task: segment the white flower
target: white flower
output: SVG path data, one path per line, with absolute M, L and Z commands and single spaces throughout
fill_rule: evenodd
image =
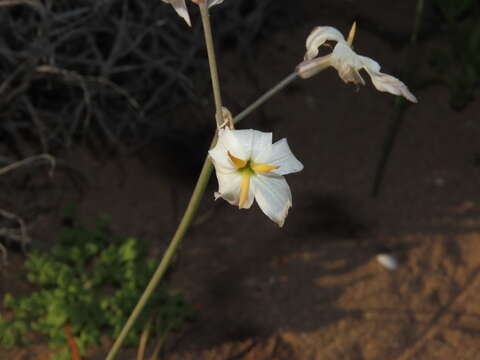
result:
M 301 171 L 303 166 L 292 153 L 285 138 L 272 144 L 272 133 L 266 133 L 251 129 L 245 130 L 238 130 L 220 129 L 217 144 L 209 153 L 214 165 L 220 189 L 215 194 L 216 199 L 222 197 L 231 204 L 246 209 L 250 208 L 255 199 L 263 212 L 281 227 L 283 225 L 289 209 L 292 205 L 292 197 L 289 186 L 283 176 L 287 174 Z
M 162 0 L 163 2 L 171 4 L 174 8 L 178 15 L 184 19 L 189 26 L 191 26 L 191 22 L 185 0 Z M 208 0 L 208 7 L 210 7 L 221 3 L 225 0 Z M 198 3 L 198 1 L 192 0 L 194 2 Z
M 297 70 L 300 77 L 307 78 L 330 66 L 334 67 L 343 81 L 347 83 L 351 82 L 364 85 L 365 83 L 358 70 L 364 69 L 369 75 L 375 87 L 380 91 L 403 96 L 410 101 L 416 103 L 417 99 L 409 90 L 403 82 L 393 76 L 380 72 L 381 67 L 377 62 L 370 58 L 359 55 L 353 51 L 352 44 L 355 34 L 356 28 L 356 24 L 354 23 L 349 33 L 348 40 L 335 28 L 327 26 L 316 27 L 307 38 L 306 45 L 307 51 L 303 62 L 298 65 Z M 318 57 L 319 47 L 323 45 L 327 45 L 325 41 L 335 41 L 336 44 L 331 53 L 325 56 Z

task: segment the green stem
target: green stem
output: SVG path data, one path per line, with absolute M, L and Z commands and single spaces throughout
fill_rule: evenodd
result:
M 236 123 L 240 121 L 252 113 L 256 109 L 262 105 L 273 96 L 277 93 L 282 90 L 288 85 L 292 82 L 299 78 L 297 71 L 290 74 L 260 97 L 253 103 L 235 117 L 233 122 Z
M 106 360 L 113 360 L 117 354 L 128 333 L 143 309 L 165 272 L 176 250 L 180 244 L 188 229 L 198 208 L 204 192 L 209 180 L 213 167 L 211 160 L 207 157 L 202 169 L 197 183 L 187 208 L 179 225 L 162 259 L 145 290 L 131 314 L 107 356 Z
M 203 26 L 204 34 L 208 57 L 211 78 L 214 97 L 216 112 L 216 119 L 217 127 L 220 127 L 223 121 L 222 102 L 219 77 L 218 74 L 217 65 L 214 47 L 214 43 L 213 39 L 209 13 L 207 1 L 203 1 L 198 4 L 200 11 Z
M 155 289 L 162 278 L 171 260 L 187 231 L 192 222 L 208 183 L 213 169 L 213 165 L 208 155 L 204 163 L 196 185 L 186 210 L 180 223 L 161 261 L 143 293 L 107 356 L 106 360 L 113 360 L 116 356 L 128 333 L 132 327 Z M 263 95 L 233 119 L 233 123 L 237 123 L 247 116 L 290 83 L 297 78 L 295 72 L 287 77 Z M 217 136 L 212 139 L 211 148 L 216 144 Z
M 408 105 L 406 101 L 401 97 L 396 97 L 394 104 L 393 118 L 387 130 L 387 134 L 384 140 L 381 153 L 375 171 L 371 195 L 374 199 L 379 195 L 387 166 L 389 161 L 404 119 L 404 113 Z M 414 25 L 410 39 L 406 62 L 406 69 L 404 72 L 404 81 L 409 82 L 413 77 L 413 70 L 416 69 L 415 63 L 417 60 L 417 53 L 413 51 L 418 39 L 422 19 L 424 10 L 424 0 L 417 0 L 417 4 L 416 9 Z
M 410 42 L 411 45 L 415 45 L 417 41 L 422 19 L 424 8 L 424 0 L 418 0 L 417 3 L 415 20 L 413 30 L 411 35 Z

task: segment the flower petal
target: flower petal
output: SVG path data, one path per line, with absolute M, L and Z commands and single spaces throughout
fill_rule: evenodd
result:
M 214 6 L 219 4 L 223 3 L 224 0 L 208 0 L 208 7 Z
M 380 72 L 381 67 L 379 63 L 372 59 L 368 57 L 359 55 L 359 58 L 362 64 L 365 69 L 374 72 Z
M 290 189 L 286 181 L 283 176 L 274 176 L 259 175 L 252 177 L 252 183 L 255 184 L 255 198 L 261 210 L 273 221 L 282 227 L 283 225 L 289 209 L 292 205 L 292 197 Z
M 345 42 L 345 38 L 336 28 L 328 26 L 321 26 L 313 29 L 306 41 L 306 45 L 307 51 L 304 57 L 305 60 L 310 60 L 314 58 L 318 55 L 318 48 L 324 44 L 327 40 L 335 41 L 338 43 Z
M 347 66 L 352 67 L 357 70 L 361 69 L 364 65 L 362 58 L 345 43 L 337 43 L 332 52 L 331 57 L 332 65 L 336 68 L 343 66 Z
M 394 95 L 399 95 L 404 97 L 408 100 L 414 103 L 418 102 L 416 98 L 410 91 L 404 83 L 398 79 L 390 75 L 384 73 L 371 71 L 367 69 L 367 71 L 371 78 L 372 82 L 377 89 L 377 90 L 390 93 Z
M 359 72 L 359 71 L 364 65 L 361 57 L 357 54 L 345 43 L 338 43 L 335 47 L 331 55 L 332 66 L 336 68 L 342 80 L 347 83 L 352 82 L 356 84 L 360 84 L 364 85 L 365 82 Z
M 221 173 L 217 171 L 216 174 L 219 186 L 219 190 L 215 194 L 215 199 L 218 199 L 220 197 L 224 198 L 226 201 L 233 205 L 238 205 L 239 201 L 240 191 L 240 187 L 242 179 L 242 175 L 240 173 L 236 172 L 228 174 Z
M 209 154 L 217 172 L 220 172 L 226 174 L 236 171 L 237 169 L 235 165 L 231 160 L 228 154 L 228 149 L 224 145 L 220 137 L 218 141 L 213 149 L 209 150 Z
M 363 66 L 371 78 L 373 84 L 379 91 L 391 93 L 391 94 L 403 96 L 407 99 L 412 102 L 417 103 L 416 97 L 412 94 L 408 88 L 403 82 L 396 78 L 390 75 L 380 72 L 381 67 L 377 62 L 370 58 L 362 56 L 360 56 Z
M 270 146 L 272 142 L 272 133 L 266 133 L 251 129 L 237 130 L 221 129 L 219 135 L 219 142 L 221 141 L 223 145 L 231 154 L 240 159 L 244 160 L 253 159 L 266 147 Z
M 255 163 L 266 164 L 279 167 L 277 169 L 273 169 L 270 173 L 278 175 L 285 175 L 290 173 L 294 173 L 303 170 L 303 164 L 294 156 L 289 147 L 287 140 L 285 138 L 278 141 L 272 145 L 270 149 L 267 149 L 254 159 Z
M 187 7 L 185 3 L 185 0 L 162 0 L 166 3 L 170 3 L 174 8 L 178 15 L 184 19 L 189 26 L 191 26 L 191 23 Z

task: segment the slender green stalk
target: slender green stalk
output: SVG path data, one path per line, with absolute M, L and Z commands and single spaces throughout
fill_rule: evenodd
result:
M 294 81 L 299 78 L 299 77 L 297 72 L 293 72 L 273 87 L 260 97 L 253 103 L 235 117 L 233 122 L 236 123 L 240 121 L 252 113 L 256 109 L 262 105 L 273 96 L 283 89 L 288 85 Z
M 161 349 L 165 342 L 170 330 L 170 327 L 167 327 L 167 328 L 163 334 L 159 336 L 159 337 L 156 344 L 155 345 L 154 349 L 150 358 L 150 360 L 158 360 L 158 357 Z
M 418 39 L 418 36 L 420 28 L 424 10 L 424 0 L 418 0 L 417 3 L 415 20 L 413 30 L 411 35 L 410 42 L 411 45 L 415 45 Z
M 385 172 L 403 122 L 405 111 L 409 105 L 403 98 L 397 97 L 394 102 L 394 109 L 391 122 L 388 128 L 383 144 L 381 154 L 376 167 L 371 194 L 371 197 L 375 198 L 379 195 L 385 174 Z M 406 64 L 404 72 L 405 76 L 403 77 L 404 81 L 409 82 L 413 77 L 413 72 L 416 68 L 415 63 L 417 60 L 417 54 L 413 51 L 417 42 L 424 11 L 424 0 L 417 0 L 417 3 L 414 24 L 409 43 L 409 47 L 407 55 Z
M 211 27 L 207 1 L 203 1 L 198 4 L 200 11 L 203 26 L 204 34 L 208 57 L 210 71 L 213 91 L 216 111 L 216 116 L 217 127 L 220 127 L 223 121 L 222 102 L 219 77 L 218 74 L 217 65 L 214 47 L 214 44 Z
M 143 293 L 107 356 L 106 360 L 113 360 L 116 356 L 128 333 L 137 319 L 153 292 L 162 278 L 171 260 L 192 222 L 204 193 L 213 169 L 213 165 L 208 155 L 204 163 L 189 203 L 181 221 L 161 261 Z M 287 77 L 268 91 L 233 119 L 234 124 L 239 122 L 294 80 L 298 78 L 295 72 Z M 216 144 L 217 136 L 215 135 L 210 146 L 212 147 Z
M 106 360 L 113 360 L 117 354 L 125 338 L 138 317 L 164 274 L 176 250 L 180 244 L 188 229 L 198 208 L 209 179 L 213 168 L 211 160 L 207 157 L 202 169 L 197 183 L 187 208 L 179 225 L 162 259 L 145 290 L 131 314 L 107 356 Z

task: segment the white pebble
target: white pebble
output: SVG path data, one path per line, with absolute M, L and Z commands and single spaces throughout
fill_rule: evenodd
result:
M 377 261 L 384 267 L 389 270 L 392 271 L 396 270 L 398 267 L 398 263 L 397 259 L 393 256 L 388 254 L 378 254 L 376 257 Z

